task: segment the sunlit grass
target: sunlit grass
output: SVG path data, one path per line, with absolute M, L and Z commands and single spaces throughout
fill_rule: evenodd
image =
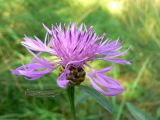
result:
M 121 1 L 108 1 L 108 3 L 106 3 L 106 6 L 107 10 L 113 14 L 121 14 L 124 7 L 125 7 Z

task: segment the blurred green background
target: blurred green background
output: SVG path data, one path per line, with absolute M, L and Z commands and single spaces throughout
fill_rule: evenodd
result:
M 53 73 L 42 78 L 36 81 L 28 81 L 21 77 L 11 75 L 10 70 L 15 68 L 30 61 L 32 56 L 26 51 L 24 47 L 20 45 L 24 35 L 25 34 L 31 37 L 35 35 L 44 40 L 45 31 L 42 27 L 42 22 L 49 26 L 56 23 L 67 23 L 71 22 L 84 23 L 88 26 L 93 25 L 95 30 L 98 34 L 107 33 L 107 37 L 114 39 L 119 38 L 123 43 L 125 48 L 130 47 L 130 51 L 123 58 L 128 59 L 132 62 L 132 65 L 117 65 L 113 64 L 114 68 L 109 75 L 119 81 L 125 89 L 124 93 L 115 97 L 107 97 L 113 105 L 113 113 L 112 115 L 106 111 L 88 96 L 77 89 L 76 96 L 77 113 L 79 120 L 133 120 L 137 119 L 142 120 L 147 120 L 149 117 L 142 119 L 136 118 L 135 112 L 139 110 L 148 116 L 152 116 L 156 119 L 160 119 L 160 74 L 158 73 L 160 70 L 160 6 L 160 0 L 45 0 L 0 0 L 0 120 L 71 120 L 72 118 L 70 111 L 69 102 L 65 94 L 59 95 L 56 97 L 44 98 L 30 97 L 25 95 L 26 89 L 52 89 L 56 84 L 56 79 L 58 75 L 58 71 L 54 71 Z M 100 69 L 103 64 L 99 62 L 96 62 L 92 65 Z M 134 104 L 131 108 L 129 103 Z M 137 106 L 136 111 L 133 106 Z

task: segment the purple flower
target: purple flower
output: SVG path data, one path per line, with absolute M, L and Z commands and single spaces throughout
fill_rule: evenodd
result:
M 77 28 L 76 24 L 69 24 L 67 28 L 65 25 L 58 24 L 60 25 L 52 26 L 51 29 L 43 25 L 46 31 L 47 31 L 44 43 L 37 37 L 33 39 L 25 36 L 23 42 L 21 42 L 24 47 L 33 55 L 32 61 L 28 64 L 22 66 L 12 71 L 12 74 L 25 76 L 25 78 L 30 80 L 34 80 L 43 76 L 51 72 L 58 67 L 59 67 L 61 71 L 59 76 L 57 80 L 58 87 L 64 88 L 68 85 L 78 85 L 85 80 L 85 77 L 88 77 L 91 84 L 93 88 L 105 95 L 111 96 L 119 94 L 124 90 L 117 81 L 111 78 L 104 75 L 104 73 L 110 71 L 113 67 L 108 67 L 100 70 L 96 70 L 86 63 L 89 61 L 99 60 L 116 63 L 121 64 L 130 64 L 130 62 L 126 60 L 123 60 L 117 57 L 121 56 L 127 52 L 127 50 L 123 52 L 118 52 L 122 47 L 118 40 L 114 41 L 104 40 L 105 35 L 97 36 L 95 32 L 93 31 L 91 27 L 87 29 L 85 25 L 81 24 L 79 28 Z M 40 57 L 42 52 L 47 52 L 51 59 L 45 59 Z M 86 70 L 85 68 L 89 68 Z M 89 72 L 87 71 L 89 69 Z

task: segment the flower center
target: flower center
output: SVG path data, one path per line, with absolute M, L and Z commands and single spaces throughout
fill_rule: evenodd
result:
M 85 74 L 86 74 L 82 67 L 80 66 L 76 67 L 72 65 L 69 65 L 69 73 L 66 74 L 66 79 L 69 80 L 69 84 L 74 85 L 80 85 L 82 81 L 83 82 L 85 79 Z M 61 68 L 64 69 L 64 67 Z

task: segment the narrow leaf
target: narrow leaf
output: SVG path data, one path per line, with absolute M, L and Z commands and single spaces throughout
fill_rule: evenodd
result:
M 112 113 L 112 106 L 106 98 L 106 97 L 101 94 L 94 89 L 86 86 L 82 86 L 81 84 L 80 89 L 82 90 L 88 94 L 98 103 L 104 108 L 111 113 Z
M 127 103 L 127 105 L 128 109 L 133 116 L 136 120 L 155 120 L 153 117 L 146 113 L 140 110 L 139 108 L 135 107 L 136 106 L 130 103 Z
M 47 89 L 43 90 L 37 89 L 27 89 L 25 92 L 26 95 L 28 96 L 41 97 L 54 97 L 62 93 L 62 91 L 60 89 L 56 88 L 54 89 Z

